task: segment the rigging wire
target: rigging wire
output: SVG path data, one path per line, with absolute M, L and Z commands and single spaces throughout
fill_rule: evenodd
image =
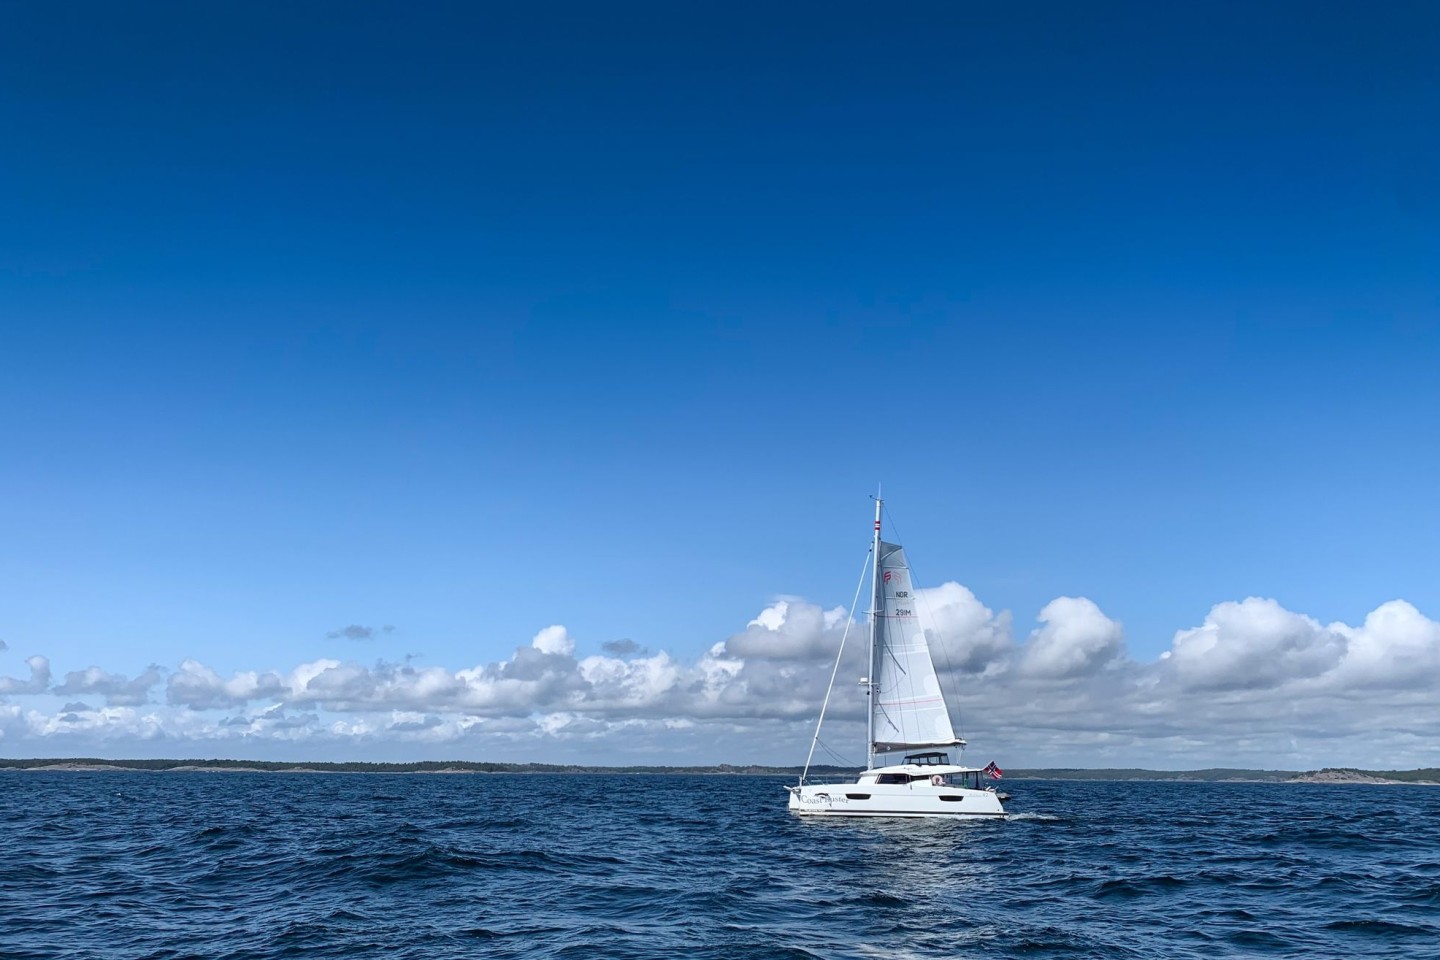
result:
M 859 764 L 840 754 L 823 741 L 819 741 L 819 746 L 833 759 L 838 761 L 838 765 L 846 767 L 859 767 Z
M 800 785 L 804 784 L 817 745 L 820 741 L 820 732 L 843 654 L 847 638 L 854 621 L 854 610 L 859 598 L 873 549 L 873 546 L 866 554 L 852 604 L 847 612 L 847 619 L 827 691 L 823 701 L 815 732 L 807 759 L 800 778 Z

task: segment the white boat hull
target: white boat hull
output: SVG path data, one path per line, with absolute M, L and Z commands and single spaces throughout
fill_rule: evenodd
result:
M 1003 805 L 994 791 L 932 785 L 926 781 L 907 784 L 846 783 L 838 784 L 810 784 L 790 788 L 789 811 L 800 816 L 855 817 L 939 817 L 957 819 L 998 818 L 1006 816 Z

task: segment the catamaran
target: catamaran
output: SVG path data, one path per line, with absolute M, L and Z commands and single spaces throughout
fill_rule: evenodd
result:
M 1006 815 L 999 795 L 993 788 L 981 786 L 987 778 L 999 779 L 1001 771 L 993 762 L 978 769 L 951 762 L 950 751 L 962 752 L 967 742 L 955 734 L 917 609 L 917 600 L 903 546 L 881 540 L 882 500 L 877 496 L 870 570 L 873 601 L 870 619 L 868 673 L 860 682 L 869 701 L 866 769 L 851 783 L 809 783 L 808 774 L 844 646 L 843 637 L 806 763 L 797 785 L 788 787 L 790 812 L 803 816 L 995 818 Z M 877 755 L 902 754 L 901 762 L 876 766 Z

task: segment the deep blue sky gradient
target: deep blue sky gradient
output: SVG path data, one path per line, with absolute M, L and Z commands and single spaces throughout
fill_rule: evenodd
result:
M 1394 596 L 1440 615 L 1440 384 L 1440 9 L 1431 4 L 1070 4 L 514 5 L 53 3 L 0 7 L 0 633 L 17 656 L 43 649 L 64 669 L 134 670 L 194 655 L 221 670 L 288 666 L 315 655 L 401 656 L 457 667 L 498 657 L 549 623 L 566 623 L 586 650 L 620 637 L 690 655 L 725 637 L 778 593 L 846 604 L 867 538 L 867 494 L 882 480 L 922 581 L 960 580 L 1025 630 L 1049 598 L 1084 594 L 1126 625 L 1131 650 L 1152 657 L 1217 602 L 1259 593 L 1322 619 L 1352 622 Z M 352 622 L 398 629 L 359 652 L 323 635 Z

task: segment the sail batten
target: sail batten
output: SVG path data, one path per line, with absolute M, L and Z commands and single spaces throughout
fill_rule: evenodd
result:
M 874 607 L 875 627 L 872 704 L 872 748 L 876 753 L 960 745 L 964 743 L 954 732 L 918 614 L 908 563 L 902 546 L 881 541 L 877 545 Z

